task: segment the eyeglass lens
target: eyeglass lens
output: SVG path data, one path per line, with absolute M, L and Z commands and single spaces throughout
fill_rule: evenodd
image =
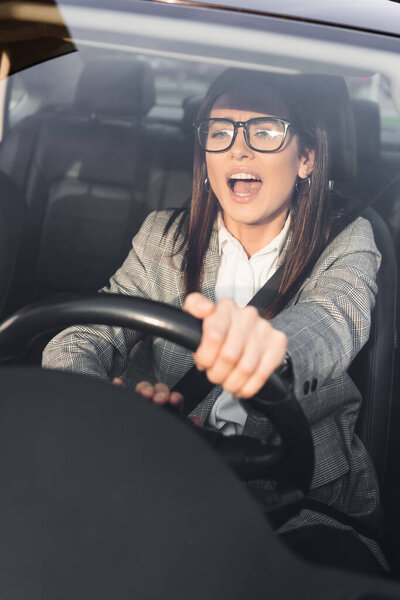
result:
M 264 151 L 272 151 L 277 149 L 281 146 L 285 133 L 285 126 L 284 122 L 276 120 L 267 119 L 263 120 L 249 120 L 247 127 L 247 131 L 250 144 L 255 150 Z M 210 119 L 201 123 L 198 129 L 199 133 L 199 141 L 204 150 L 209 151 L 222 151 L 228 149 L 232 141 L 234 134 L 235 127 L 233 123 L 229 121 Z

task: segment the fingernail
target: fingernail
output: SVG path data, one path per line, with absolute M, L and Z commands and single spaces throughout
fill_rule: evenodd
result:
M 170 396 L 170 402 L 174 404 L 178 404 L 182 402 L 183 401 L 183 397 L 178 393 L 172 393 Z
M 158 392 L 154 395 L 153 399 L 157 402 L 157 401 L 162 402 L 166 400 L 167 399 L 167 395 L 163 392 Z

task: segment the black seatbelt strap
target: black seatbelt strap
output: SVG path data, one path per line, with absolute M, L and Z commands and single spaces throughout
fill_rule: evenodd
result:
M 184 397 L 182 414 L 188 415 L 209 393 L 215 385 L 208 380 L 204 372 L 199 371 L 194 364 L 188 371 L 177 383 L 172 389 L 181 393 Z M 282 277 L 283 269 L 282 264 L 273 275 L 252 298 L 248 304 L 258 309 L 262 309 L 269 306 L 276 297 Z

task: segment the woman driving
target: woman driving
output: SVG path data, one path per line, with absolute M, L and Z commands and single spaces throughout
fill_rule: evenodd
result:
M 376 276 L 380 260 L 369 222 L 359 217 L 334 238 L 335 220 L 328 189 L 329 141 L 323 121 L 307 107 L 301 77 L 267 74 L 230 69 L 216 79 L 204 99 L 195 125 L 196 137 L 192 201 L 188 210 L 151 212 L 134 239 L 131 253 L 102 292 L 123 294 L 165 302 L 184 309 L 204 321 L 201 343 L 194 356 L 174 343 L 126 329 L 104 326 L 77 326 L 63 331 L 49 343 L 43 354 L 43 367 L 77 372 L 104 378 L 134 390 L 160 404 L 182 402 L 182 396 L 173 387 L 194 363 L 216 386 L 190 415 L 198 423 L 219 429 L 224 435 L 243 434 L 268 441 L 275 434 L 269 422 L 246 412 L 237 399 L 252 397 L 283 362 L 289 365 L 292 387 L 310 423 L 315 449 L 316 462 L 310 497 L 358 519 L 374 523 L 379 517 L 379 495 L 376 479 L 368 454 L 354 432 L 361 397 L 346 370 L 369 336 L 370 318 L 376 292 Z M 316 562 L 378 573 L 384 561 L 378 542 L 356 533 L 349 524 L 306 508 L 279 529 L 293 549 Z M 278 270 L 280 274 L 279 290 L 273 301 L 259 311 L 247 303 Z

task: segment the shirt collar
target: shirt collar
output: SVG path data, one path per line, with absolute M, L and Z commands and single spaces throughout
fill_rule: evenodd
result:
M 242 244 L 228 231 L 224 224 L 221 212 L 218 215 L 218 239 L 219 253 L 220 255 L 230 249 L 240 249 L 244 251 Z M 286 242 L 289 233 L 291 217 L 289 213 L 281 232 L 267 244 L 251 257 L 269 253 L 275 251 L 279 256 Z

